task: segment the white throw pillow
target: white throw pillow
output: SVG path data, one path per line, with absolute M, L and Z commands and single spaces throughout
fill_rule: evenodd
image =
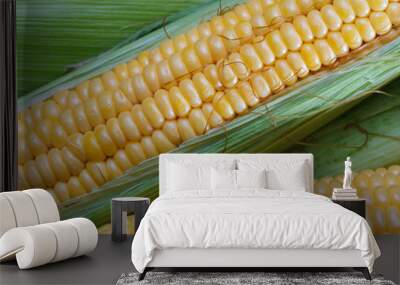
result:
M 169 174 L 167 183 L 168 185 L 168 191 L 175 191 L 200 190 L 211 190 L 211 179 L 210 175 L 211 171 L 211 167 L 203 166 L 194 166 L 188 167 L 185 165 L 170 163 L 169 165 L 168 174 Z
M 212 173 L 211 171 L 212 179 L 212 188 L 215 190 L 222 190 L 220 189 L 229 190 L 236 190 L 236 170 L 226 169 L 220 169 L 212 168 Z
M 264 168 L 264 170 L 236 170 L 236 174 L 237 188 L 267 188 L 267 172 Z
M 301 160 L 275 160 L 263 161 L 255 159 L 256 160 L 238 160 L 238 166 L 239 170 L 254 170 L 267 169 L 267 188 L 274 190 L 305 191 L 310 188 L 310 182 L 308 178 L 309 169 L 307 161 Z

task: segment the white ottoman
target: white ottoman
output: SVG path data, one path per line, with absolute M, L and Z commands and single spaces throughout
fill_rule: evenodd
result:
M 1 216 L 0 229 L 0 261 L 10 260 L 16 258 L 18 265 L 20 269 L 26 269 L 78 256 L 83 255 L 95 249 L 98 239 L 98 235 L 96 227 L 90 220 L 83 218 L 77 218 L 61 221 L 59 221 L 59 215 L 57 207 L 52 197 L 47 191 L 40 189 L 31 189 L 31 190 L 0 193 L 0 212 Z

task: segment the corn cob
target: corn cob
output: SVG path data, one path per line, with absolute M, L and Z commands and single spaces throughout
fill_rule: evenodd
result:
M 53 124 L 53 131 L 48 131 L 45 126 L 49 126 L 49 120 L 40 126 L 44 141 L 51 141 L 50 134 L 58 134 L 53 141 L 60 150 L 53 148 L 46 154 L 47 149 L 42 152 L 35 151 L 33 155 L 20 155 L 24 158 L 36 156 L 34 161 L 28 159 L 20 173 L 27 185 L 41 187 L 54 187 L 56 193 L 70 193 L 74 197 L 90 192 L 92 188 L 120 175 L 126 169 L 147 158 L 172 149 L 178 144 L 197 135 L 203 134 L 209 127 L 216 127 L 226 120 L 231 120 L 270 95 L 271 91 L 278 91 L 287 86 L 294 84 L 299 78 L 307 76 L 310 70 L 315 71 L 320 69 L 322 65 L 330 65 L 340 56 L 347 54 L 349 49 L 345 40 L 347 35 L 349 43 L 358 42 L 349 48 L 358 48 L 364 39 L 352 41 L 351 33 L 359 36 L 357 26 L 353 25 L 347 30 L 343 25 L 342 32 L 334 32 L 338 27 L 338 21 L 330 21 L 329 28 L 333 32 L 325 32 L 323 15 L 335 12 L 323 5 L 321 11 L 311 10 L 307 15 L 314 38 L 327 36 L 327 39 L 316 39 L 313 44 L 302 44 L 300 36 L 291 41 L 290 35 L 296 34 L 293 24 L 284 23 L 266 35 L 261 41 L 258 37 L 252 44 L 241 45 L 239 52 L 230 53 L 231 62 L 243 62 L 222 68 L 223 81 L 218 76 L 218 65 L 208 64 L 202 73 L 197 73 L 190 79 L 180 80 L 179 85 L 167 90 L 159 89 L 153 97 L 147 96 L 139 103 L 125 98 L 123 93 L 119 91 L 84 102 L 92 115 L 91 121 L 96 130 L 86 132 L 83 136 L 75 133 L 77 127 L 73 127 L 72 111 L 63 114 L 69 114 L 62 124 Z M 257 56 L 256 47 L 270 45 L 272 61 L 267 64 Z M 103 179 L 93 180 L 93 170 L 89 171 L 90 164 L 85 167 L 87 161 L 102 161 L 106 159 L 106 163 L 101 167 L 97 166 Z M 380 16 L 385 20 L 375 24 L 377 34 L 387 33 L 391 27 L 390 19 Z M 114 98 L 121 98 L 119 119 L 113 118 L 117 113 L 112 103 L 112 97 L 114 93 Z M 34 144 L 40 140 L 39 136 L 31 137 L 35 134 L 31 131 L 26 139 L 37 150 Z M 224 93 L 215 91 L 222 86 L 234 87 Z M 99 101 L 104 103 L 103 112 L 99 112 L 95 104 Z M 55 172 L 54 177 L 43 175 L 49 170 Z M 238 79 L 244 80 L 236 87 Z M 21 128 L 21 136 L 24 136 L 24 128 Z M 261 72 L 264 63 L 267 69 Z M 30 149 L 22 143 L 23 149 Z M 254 72 L 249 76 L 248 69 Z M 107 125 L 101 124 L 107 119 Z M 86 124 L 79 121 L 81 127 Z M 58 119 L 51 115 L 53 120 Z
M 367 218 L 375 233 L 380 234 L 390 233 L 395 234 L 400 234 L 400 165 L 393 165 L 387 168 L 366 169 L 354 174 L 353 187 L 357 189 L 358 196 L 367 200 Z M 324 196 L 331 197 L 333 188 L 338 188 L 342 187 L 343 179 L 343 175 L 332 177 L 323 177 L 315 182 L 315 192 Z

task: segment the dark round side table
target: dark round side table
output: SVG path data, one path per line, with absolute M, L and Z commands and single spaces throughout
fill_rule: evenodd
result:
M 142 197 L 120 197 L 116 198 L 113 198 L 111 202 L 111 212 L 112 234 L 112 241 L 122 241 L 126 239 L 127 233 L 127 215 L 134 213 L 135 217 L 135 229 L 137 230 L 139 226 L 140 222 L 144 216 L 150 204 L 150 199 Z

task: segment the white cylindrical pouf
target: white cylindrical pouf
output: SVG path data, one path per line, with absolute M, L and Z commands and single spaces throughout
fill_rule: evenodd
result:
M 39 220 L 39 224 L 49 223 L 59 221 L 60 218 L 57 206 L 51 194 L 45 190 L 41 189 L 31 189 L 23 191 L 23 192 L 30 196 L 34 204 Z
M 56 254 L 57 250 L 57 241 L 54 232 L 50 229 L 41 225 L 34 226 L 15 228 L 8 231 L 4 234 L 0 240 L 0 257 L 3 257 L 8 254 L 16 254 L 17 263 L 20 269 L 26 269 L 39 266 L 51 262 Z
M 1 196 L 5 197 L 10 203 L 12 209 L 15 216 L 16 224 L 17 227 L 22 227 L 35 225 L 39 223 L 38 216 L 34 205 L 32 200 L 28 194 L 24 193 L 24 191 L 14 191 L 12 192 L 5 192 L 1 193 Z
M 10 229 L 14 228 L 17 226 L 13 210 L 9 201 L 4 197 L 0 194 L 0 237 L 6 232 Z
M 69 223 L 74 226 L 77 231 L 79 240 L 78 248 L 74 256 L 74 257 L 82 255 L 94 250 L 96 248 L 98 239 L 98 234 L 96 226 L 90 220 L 83 218 L 75 218 L 64 221 Z
M 56 236 L 57 242 L 57 250 L 56 254 L 51 262 L 55 262 L 73 257 L 78 249 L 78 243 L 79 241 L 78 234 L 75 230 L 71 224 L 65 221 L 56 222 L 42 225 L 52 230 Z

